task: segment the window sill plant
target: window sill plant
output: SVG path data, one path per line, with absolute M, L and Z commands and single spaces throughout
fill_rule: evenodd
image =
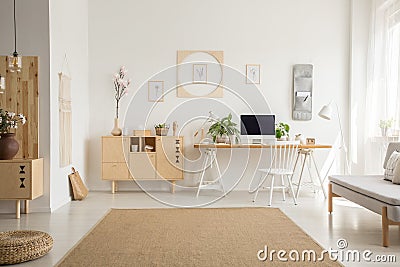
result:
M 382 136 L 384 136 L 384 137 L 388 135 L 388 128 L 389 130 L 392 126 L 394 121 L 393 119 L 390 119 L 386 120 L 380 120 L 380 124 L 379 125 L 381 129 Z

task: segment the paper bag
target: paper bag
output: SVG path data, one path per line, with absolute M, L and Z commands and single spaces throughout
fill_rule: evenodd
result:
M 72 166 L 72 173 L 68 175 L 72 188 L 73 196 L 73 200 L 81 200 L 85 198 L 88 194 L 88 190 L 84 184 L 78 172 Z

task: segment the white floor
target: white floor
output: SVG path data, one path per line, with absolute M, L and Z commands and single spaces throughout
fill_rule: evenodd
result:
M 368 249 L 373 252 L 372 259 L 377 255 L 394 255 L 400 263 L 400 236 L 398 227 L 391 226 L 390 237 L 391 246 L 387 248 L 381 247 L 381 220 L 379 216 L 369 211 L 340 198 L 334 200 L 334 212 L 331 217 L 326 210 L 327 202 L 321 195 L 308 192 L 303 193 L 298 200 L 299 204 L 295 206 L 290 198 L 283 202 L 281 193 L 275 192 L 273 202 L 274 207 L 279 208 L 300 227 L 323 247 L 337 249 L 337 239 L 344 238 L 348 243 L 348 249 L 357 249 L 363 251 Z M 59 209 L 51 214 L 45 213 L 34 213 L 26 215 L 22 214 L 20 220 L 14 219 L 15 214 L 0 214 L 0 231 L 4 231 L 20 229 L 32 229 L 48 232 L 54 239 L 54 247 L 48 255 L 39 259 L 18 266 L 53 266 L 101 219 L 110 208 L 170 208 L 143 193 L 135 192 L 119 192 L 113 196 L 110 192 L 90 192 L 88 198 L 80 202 L 72 202 Z M 266 206 L 268 196 L 266 192 L 261 192 L 256 202 L 252 202 L 252 196 L 247 192 L 232 192 L 226 197 L 206 207 L 243 207 Z M 181 191 L 174 195 L 164 192 L 155 194 L 166 200 L 185 202 L 193 202 L 195 192 L 185 192 Z M 365 266 L 365 263 L 342 262 L 346 266 Z M 395 266 L 395 263 L 371 263 L 371 266 Z M 212 191 L 201 193 L 200 200 L 209 198 Z M 267 221 L 265 227 L 269 227 Z

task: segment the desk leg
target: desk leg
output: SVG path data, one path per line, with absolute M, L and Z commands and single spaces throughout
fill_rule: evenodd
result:
M 297 187 L 296 196 L 295 195 L 296 199 L 298 199 L 299 191 L 301 186 L 301 182 L 304 169 L 305 164 L 307 159 L 307 155 L 309 154 L 304 154 L 304 160 L 303 162 L 301 171 Z
M 314 154 L 311 154 L 311 158 L 314 164 L 317 174 L 320 184 L 322 190 L 324 195 L 325 200 L 327 197 L 323 184 L 319 171 L 316 164 L 315 159 L 313 155 Z
M 20 200 L 16 200 L 16 218 L 19 219 L 20 217 Z
M 294 173 L 295 173 L 299 157 L 300 157 L 300 153 L 298 150 L 297 154 L 298 152 L 296 159 L 293 169 L 293 174 L 291 176 L 291 182 L 293 182 Z
M 208 152 L 207 150 L 205 158 L 203 162 L 202 171 L 200 179 L 198 188 L 196 196 L 197 198 L 199 195 L 199 193 L 203 183 L 204 176 L 206 169 L 208 161 L 208 159 L 209 155 L 207 154 Z
M 218 173 L 218 178 L 217 178 L 220 185 L 222 189 L 224 195 L 225 197 L 225 189 L 223 185 L 222 179 L 222 175 L 219 167 L 219 163 L 217 159 L 217 157 L 215 151 L 213 153 L 213 159 L 212 159 L 215 163 Z
M 333 184 L 329 183 L 328 188 L 328 212 L 331 214 L 333 210 L 333 198 L 332 185 Z
M 29 202 L 30 204 L 29 200 L 24 200 L 24 212 L 22 213 L 27 214 L 29 213 Z

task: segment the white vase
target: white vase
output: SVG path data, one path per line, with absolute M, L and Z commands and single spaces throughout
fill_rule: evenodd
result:
M 387 132 L 388 128 L 381 128 L 381 132 L 383 137 L 386 137 L 387 136 Z
M 119 120 L 120 119 L 116 118 L 114 120 L 114 127 L 111 132 L 112 135 L 115 136 L 120 136 L 122 135 L 122 131 L 120 127 L 119 129 Z

